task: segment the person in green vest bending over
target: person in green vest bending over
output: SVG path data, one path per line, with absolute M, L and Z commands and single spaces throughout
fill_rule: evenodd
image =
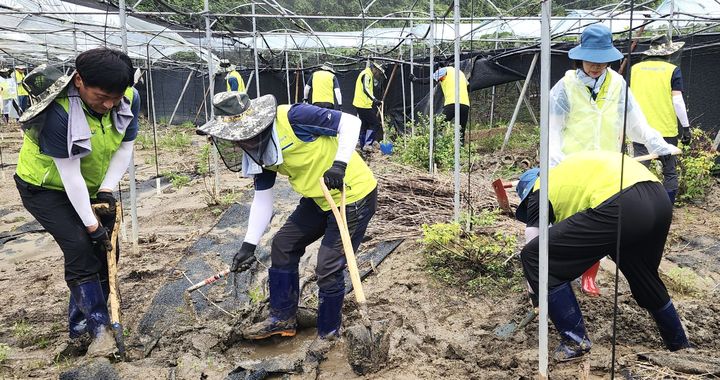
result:
M 569 58 L 574 61 L 576 69 L 567 71 L 562 79 L 556 83 L 550 91 L 549 158 L 551 167 L 560 163 L 566 155 L 578 152 L 598 150 L 621 152 L 623 141 L 623 122 L 627 120 L 626 134 L 628 138 L 645 146 L 649 152 L 664 156 L 681 152 L 677 147 L 666 142 L 658 132 L 650 127 L 641 109 L 630 90 L 626 90 L 626 83 L 622 76 L 609 67 L 610 63 L 620 60 L 624 57 L 613 45 L 611 31 L 603 25 L 595 24 L 585 28 L 581 36 L 581 43 L 569 51 Z M 585 293 L 592 296 L 600 296 L 595 280 L 599 267 L 598 262 L 582 276 L 582 288 Z M 625 99 L 627 95 L 627 110 Z
M 455 119 L 456 87 L 456 76 L 459 76 L 459 97 L 460 109 L 459 120 L 461 131 L 461 141 L 464 141 L 465 131 L 469 115 L 469 96 L 468 87 L 469 83 L 463 71 L 457 70 L 452 66 L 446 66 L 435 71 L 432 75 L 432 79 L 440 84 L 444 99 L 442 113 L 445 117 L 447 121 L 452 121 Z M 430 82 L 430 78 L 417 78 L 411 72 L 410 77 L 410 81 L 426 84 Z
M 360 147 L 365 151 L 373 151 L 373 142 L 383 139 L 383 127 L 378 116 L 378 107 L 382 106 L 382 101 L 375 96 L 374 91 L 375 83 L 385 77 L 383 68 L 378 62 L 370 61 L 364 70 L 360 72 L 356 80 L 353 103 L 351 104 L 356 108 L 358 117 L 362 122 L 359 138 Z
M 632 90 L 651 127 L 658 131 L 667 142 L 674 145 L 678 144 L 678 119 L 682 128 L 681 142 L 686 145 L 690 143 L 691 137 L 690 125 L 682 93 L 683 89 L 683 81 L 680 67 L 668 62 L 668 58 L 682 48 L 685 42 L 667 42 L 666 36 L 652 41 L 650 48 L 642 53 L 648 58 L 632 66 L 630 84 Z M 670 199 L 674 203 L 678 188 L 677 161 L 675 156 L 670 155 L 658 158 L 662 165 L 663 183 Z M 633 152 L 635 156 L 648 154 L 647 148 L 642 144 L 633 141 Z
M 93 339 L 87 351 L 88 356 L 105 356 L 116 352 L 115 341 L 111 332 L 107 304 L 109 290 L 106 254 L 112 247 L 109 235 L 113 227 L 116 201 L 112 193 L 130 164 L 134 140 L 137 134 L 140 100 L 136 90 L 132 87 L 134 69 L 128 56 L 120 51 L 104 48 L 87 50 L 76 57 L 74 73 L 61 76 L 40 96 L 41 100 L 26 110 L 21 119 L 25 133 L 14 178 L 24 206 L 57 242 L 64 255 L 65 280 L 70 290 L 68 317 L 70 338 L 77 338 L 88 333 Z M 91 207 L 91 202 L 107 203 L 111 212 L 98 219 Z
M 347 204 L 347 221 L 353 248 L 357 250 L 375 211 L 377 202 L 377 183 L 372 172 L 354 148 L 360 131 L 361 121 L 352 115 L 303 103 L 277 106 L 274 96 L 268 95 L 250 100 L 246 93 L 228 92 L 218 94 L 212 99 L 217 118 L 198 128 L 200 132 L 211 136 L 228 169 L 239 172 L 254 179 L 254 195 L 250 211 L 247 231 L 240 250 L 235 254 L 231 267 L 232 272 L 243 271 L 255 262 L 255 249 L 272 217 L 273 189 L 277 174 L 285 175 L 293 189 L 302 196 L 296 208 L 273 238 L 271 249 L 271 265 L 268 271 L 270 310 L 268 319 L 243 330 L 243 338 L 251 340 L 263 339 L 274 335 L 292 336 L 296 334 L 296 315 L 299 299 L 299 262 L 307 246 L 322 238 L 318 253 L 316 270 L 319 295 L 316 348 L 328 347 L 331 340 L 341 333 L 341 311 L 345 293 L 344 270 L 346 263 L 338 226 L 319 184 L 322 177 L 337 203 L 340 199 L 340 189 L 345 185 Z
M 220 59 L 220 67 L 224 69 L 227 73 L 225 78 L 226 84 L 226 91 L 233 91 L 246 92 L 246 88 L 245 83 L 241 75 L 236 69 L 235 65 L 230 64 L 229 60 L 225 59 Z
M 672 217 L 672 206 L 659 180 L 643 165 L 631 158 L 616 152 L 602 151 L 587 151 L 572 154 L 549 171 L 548 197 L 549 201 L 549 219 L 553 226 L 549 229 L 548 244 L 549 265 L 548 270 L 548 314 L 562 340 L 554 354 L 555 360 L 566 361 L 584 355 L 592 346 L 586 330 L 582 314 L 570 282 L 607 254 L 616 262 L 619 248 L 619 268 L 629 284 L 633 297 L 639 306 L 648 310 L 658 327 L 665 347 L 673 352 L 690 346 L 679 317 L 658 271 Z M 539 169 L 527 170 L 520 178 L 516 189 L 521 201 L 516 211 L 516 218 L 526 224 L 526 236 L 530 238 L 520 253 L 524 274 L 534 294 L 539 294 Z
M 342 110 L 342 97 L 338 81 L 331 63 L 326 62 L 318 70 L 311 74 L 310 78 L 304 88 L 304 102 L 308 102 L 308 98 L 311 104 L 325 108 Z

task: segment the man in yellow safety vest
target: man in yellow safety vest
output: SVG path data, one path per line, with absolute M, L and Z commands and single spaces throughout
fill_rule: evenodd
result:
M 225 78 L 226 84 L 226 91 L 231 91 L 246 92 L 246 88 L 245 83 L 242 77 L 236 69 L 235 65 L 230 64 L 229 60 L 225 59 L 220 59 L 220 67 L 224 69 L 227 73 Z
M 325 108 L 332 109 L 342 109 L 342 98 L 338 81 L 331 63 L 326 62 L 316 71 L 312 73 L 304 88 L 304 102 L 309 102 L 314 105 Z
M 459 97 L 460 109 L 459 120 L 461 131 L 461 141 L 464 141 L 464 136 L 469 114 L 469 96 L 468 87 L 469 83 L 463 71 L 457 70 L 452 66 L 446 66 L 435 71 L 432 75 L 432 79 L 440 84 L 444 99 L 442 114 L 445 115 L 447 121 L 452 121 L 455 119 L 456 87 L 455 89 L 456 76 L 459 76 Z M 411 81 L 428 84 L 431 78 L 417 78 L 411 73 L 409 77 Z
M 29 95 L 22 83 L 25 76 L 25 72 L 27 68 L 25 65 L 17 65 L 15 68 L 14 75 L 17 87 L 17 95 L 18 103 L 21 113 L 25 111 L 29 105 Z
M 371 151 L 373 142 L 382 139 L 383 128 L 378 117 L 378 108 L 383 102 L 375 96 L 374 91 L 375 82 L 385 77 L 383 66 L 376 62 L 369 62 L 366 68 L 360 72 L 356 80 L 353 104 L 357 111 L 358 116 L 362 122 L 359 138 L 360 146 L 364 151 Z

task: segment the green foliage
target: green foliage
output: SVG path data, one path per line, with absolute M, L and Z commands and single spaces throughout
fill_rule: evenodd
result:
M 174 188 L 178 189 L 183 187 L 190 183 L 190 177 L 186 175 L 178 173 L 172 172 L 166 172 L 161 175 L 166 177 L 171 183 Z
M 32 328 L 27 321 L 23 320 L 15 322 L 12 328 L 12 333 L 15 338 L 22 339 L 27 337 L 32 333 Z
M 685 267 L 675 267 L 664 273 L 665 281 L 667 287 L 673 291 L 683 295 L 696 295 L 700 293 L 698 286 L 699 277 L 692 269 Z
M 3 364 L 7 359 L 9 355 L 10 351 L 10 346 L 4 343 L 0 343 L 0 364 Z
M 531 124 L 520 123 L 516 123 L 513 128 L 506 150 L 511 151 L 521 151 L 536 150 L 539 145 L 539 137 L 540 135 L 539 126 Z M 504 139 L 504 133 L 494 133 L 482 138 L 477 142 L 478 146 L 478 151 L 482 153 L 489 153 L 498 152 L 502 146 Z M 503 130 L 507 127 L 503 125 Z
M 406 135 L 402 136 L 404 149 L 399 149 L 399 154 L 393 155 L 393 159 L 402 163 L 429 170 L 429 117 L 422 115 L 417 116 L 414 127 L 412 123 L 408 123 L 408 129 L 413 128 L 415 132 L 414 136 Z M 454 164 L 454 126 L 451 122 L 446 121 L 444 115 L 435 115 L 434 132 L 435 137 L 433 150 L 434 154 L 433 159 L 438 170 L 444 171 L 451 170 Z M 468 151 L 464 146 L 460 151 L 460 161 L 462 166 L 467 163 Z M 472 144 L 470 151 L 474 150 Z
M 436 278 L 446 284 L 459 287 L 473 292 L 489 294 L 500 294 L 509 290 L 515 290 L 521 282 L 519 268 L 516 263 L 508 259 L 513 253 L 517 245 L 516 236 L 499 233 L 493 233 L 478 231 L 464 230 L 460 224 L 453 222 L 422 226 L 425 263 L 426 269 Z M 494 224 L 492 213 L 481 214 L 477 222 L 486 226 Z
M 718 154 L 712 148 L 712 141 L 708 135 L 703 131 L 699 129 L 692 129 L 693 138 L 692 143 L 688 146 L 683 146 L 683 155 L 679 157 L 678 173 L 679 177 L 679 190 L 677 199 L 684 202 L 697 201 L 701 201 L 705 198 L 707 190 L 714 181 L 711 172 L 714 166 L 714 161 Z
M 259 286 L 257 286 L 253 288 L 248 290 L 248 295 L 252 304 L 258 304 L 264 300 L 265 296 L 263 289 Z
M 464 229 L 469 229 L 473 227 L 489 227 L 495 225 L 501 212 L 498 208 L 497 210 L 482 210 L 479 214 L 475 215 L 471 215 L 467 213 L 463 213 L 460 217 L 460 224 L 466 227 Z
M 183 150 L 188 147 L 189 147 L 191 143 L 191 139 L 189 135 L 186 131 L 179 130 L 179 128 L 174 128 L 175 130 L 171 131 L 163 136 L 159 138 L 158 144 L 160 148 L 167 150 Z
M 211 145 L 209 143 L 202 146 L 197 162 L 196 171 L 199 174 L 205 176 L 209 171 L 209 163 L 210 149 Z

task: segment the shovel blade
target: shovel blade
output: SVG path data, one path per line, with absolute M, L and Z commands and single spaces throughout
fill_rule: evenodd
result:
M 511 210 L 508 198 L 505 189 L 505 185 L 501 179 L 498 179 L 494 181 L 493 180 L 492 184 L 500 209 L 507 213 L 511 213 Z
M 369 328 L 361 324 L 351 326 L 345 330 L 345 337 L 347 344 L 347 354 L 349 363 L 356 374 L 361 375 L 375 372 L 382 368 L 387 360 L 389 349 L 389 337 L 387 333 L 387 329 L 388 325 L 387 321 L 373 321 Z

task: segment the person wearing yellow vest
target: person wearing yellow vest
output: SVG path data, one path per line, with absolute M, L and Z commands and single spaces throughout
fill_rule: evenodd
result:
M 435 71 L 432 75 L 432 79 L 440 84 L 444 99 L 442 113 L 445 117 L 447 121 L 453 121 L 455 118 L 455 105 L 456 101 L 455 96 L 456 89 L 455 88 L 456 76 L 459 76 L 459 96 L 460 110 L 459 121 L 461 129 L 461 141 L 464 141 L 464 135 L 468 119 L 470 106 L 468 88 L 469 83 L 463 71 L 457 70 L 452 66 L 446 66 Z M 417 78 L 411 72 L 410 80 L 414 82 L 425 83 L 429 83 L 429 78 Z
M 304 102 L 308 102 L 308 98 L 310 103 L 317 106 L 325 108 L 342 110 L 342 98 L 338 81 L 331 63 L 326 62 L 316 71 L 312 73 L 304 88 Z
M 16 120 L 20 117 L 21 110 L 17 102 L 17 86 L 13 74 L 9 68 L 0 68 L 0 97 L 4 101 L 0 105 L 5 123 Z
M 373 142 L 383 139 L 383 128 L 378 117 L 378 108 L 383 103 L 374 94 L 374 90 L 375 82 L 385 78 L 384 69 L 378 62 L 370 61 L 364 70 L 361 71 L 356 80 L 354 96 L 352 105 L 356 108 L 358 117 L 362 122 L 359 138 L 360 147 L 365 151 L 373 151 Z
M 233 91 L 246 92 L 246 88 L 245 83 L 242 77 L 236 69 L 235 65 L 230 64 L 229 60 L 225 59 L 220 59 L 220 67 L 225 69 L 227 73 L 225 78 L 226 84 L 226 91 Z
M 691 138 L 690 125 L 682 93 L 683 89 L 683 81 L 681 72 L 679 67 L 669 62 L 668 58 L 683 47 L 684 42 L 669 42 L 665 36 L 653 41 L 649 49 L 642 53 L 648 58 L 632 66 L 630 86 L 651 127 L 657 130 L 668 143 L 678 145 L 678 119 L 682 128 L 682 135 L 681 142 L 685 145 L 689 145 Z M 663 184 L 673 204 L 678 188 L 677 161 L 675 156 L 663 156 L 659 158 L 662 165 Z M 644 145 L 633 142 L 633 152 L 636 157 L 649 153 Z
M 112 356 L 117 350 L 110 326 L 107 304 L 109 290 L 106 254 L 112 247 L 108 231 L 112 231 L 116 201 L 112 193 L 127 169 L 132 157 L 133 142 L 137 134 L 140 100 L 136 90 L 131 87 L 133 83 L 133 67 L 130 58 L 122 52 L 106 48 L 97 48 L 79 54 L 75 61 L 75 73 L 62 76 L 40 95 L 40 100 L 28 108 L 20 120 L 25 131 L 14 178 L 24 206 L 55 240 L 62 250 L 64 257 L 65 280 L 70 290 L 68 317 L 70 338 L 78 338 L 89 333 L 93 341 L 87 349 L 87 356 Z M 95 214 L 90 205 L 95 202 L 109 204 L 108 212 Z M 28 75 L 39 77 L 46 68 L 42 65 Z
M 18 103 L 21 113 L 25 111 L 29 105 L 29 95 L 22 83 L 25 76 L 25 72 L 27 67 L 24 65 L 16 65 L 14 73 L 14 78 L 16 82 L 17 88 L 17 95 Z
M 353 248 L 357 250 L 376 208 L 377 200 L 377 183 L 370 169 L 354 149 L 362 122 L 352 115 L 303 103 L 277 106 L 274 96 L 268 95 L 250 100 L 246 93 L 224 92 L 213 97 L 216 119 L 198 128 L 201 134 L 211 135 L 227 167 L 254 179 L 254 195 L 250 211 L 247 231 L 240 250 L 233 258 L 231 270 L 237 272 L 246 270 L 257 261 L 253 253 L 272 217 L 273 188 L 277 174 L 286 175 L 292 188 L 302 196 L 295 210 L 273 238 L 270 255 L 272 264 L 268 270 L 270 298 L 270 313 L 268 319 L 245 329 L 242 334 L 245 339 L 256 340 L 276 335 L 293 337 L 296 333 L 296 315 L 299 299 L 299 263 L 308 245 L 322 238 L 318 252 L 316 270 L 318 289 L 317 338 L 311 349 L 324 347 L 341 333 L 341 312 L 345 291 L 344 267 L 346 263 L 338 227 L 329 205 L 324 198 L 318 179 L 323 178 L 336 202 L 340 201 L 340 189 L 345 185 L 347 204 L 347 220 Z M 242 149 L 242 155 L 237 154 L 238 149 Z
M 563 161 L 549 170 L 548 193 L 550 222 L 554 225 L 549 229 L 548 244 L 549 265 L 548 272 L 548 314 L 562 340 L 554 354 L 555 360 L 564 361 L 573 359 L 588 353 L 592 345 L 587 333 L 581 311 L 570 283 L 588 268 L 606 255 L 619 264 L 619 269 L 628 281 L 633 297 L 639 306 L 648 310 L 657 325 L 666 348 L 673 352 L 690 346 L 679 317 L 658 271 L 672 217 L 672 206 L 659 180 L 643 165 L 631 158 L 620 153 L 605 151 L 588 151 L 568 155 Z M 516 212 L 516 218 L 526 224 L 526 235 L 529 239 L 521 252 L 524 275 L 532 290 L 533 295 L 539 294 L 539 170 L 535 168 L 527 171 L 521 176 L 516 189 L 521 200 Z
M 626 90 L 626 83 L 622 76 L 609 67 L 610 63 L 620 60 L 623 56 L 613 45 L 611 31 L 603 25 L 595 24 L 584 29 L 580 44 L 569 51 L 569 58 L 575 62 L 577 69 L 567 71 L 564 76 L 550 91 L 549 158 L 551 167 L 561 162 L 566 155 L 583 151 L 602 150 L 620 153 L 623 145 L 623 131 L 624 115 L 627 110 L 626 127 L 627 137 L 647 147 L 649 152 L 664 156 L 681 152 L 676 146 L 667 143 L 657 131 L 651 128 L 630 90 Z M 598 263 L 582 276 L 581 282 L 583 291 L 590 296 L 599 296 L 600 292 L 596 285 L 595 279 L 599 267 Z M 627 109 L 625 98 L 627 94 Z

